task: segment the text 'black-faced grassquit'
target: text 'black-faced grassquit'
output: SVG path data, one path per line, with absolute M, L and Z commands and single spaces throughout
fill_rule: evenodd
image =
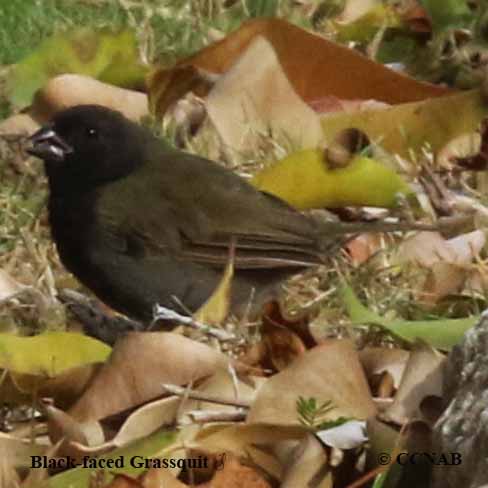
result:
M 320 224 L 295 210 L 279 199 L 259 191 L 235 174 L 212 161 L 171 148 L 146 129 L 124 118 L 120 113 L 96 105 L 85 105 L 71 108 L 57 114 L 51 123 L 33 135 L 29 152 L 44 160 L 50 189 L 48 209 L 51 229 L 63 264 L 104 302 L 116 310 L 146 323 L 151 321 L 153 306 L 157 304 L 178 310 L 178 301 L 192 311 L 197 310 L 215 290 L 229 257 L 229 246 L 235 245 L 235 274 L 232 284 L 232 310 L 241 314 L 251 299 L 258 308 L 278 282 L 308 266 L 319 264 L 338 240 L 335 224 Z

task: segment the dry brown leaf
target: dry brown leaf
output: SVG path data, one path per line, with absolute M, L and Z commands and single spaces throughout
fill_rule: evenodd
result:
M 457 165 L 470 170 L 486 170 L 488 163 L 488 120 L 486 117 L 481 123 L 479 129 L 476 133 L 465 135 L 464 139 L 458 142 L 460 147 L 456 147 L 456 154 L 450 154 L 454 158 Z
M 217 470 L 211 481 L 198 485 L 201 488 L 271 488 L 271 486 L 256 470 L 242 464 L 239 460 L 232 456 L 228 456 L 222 470 Z
M 229 360 L 225 355 L 207 346 L 174 333 L 145 332 L 129 334 L 116 344 L 110 357 L 78 402 L 71 409 L 70 414 L 78 420 L 96 420 L 141 404 L 162 395 L 163 391 L 162 383 L 184 385 L 210 375 L 220 367 L 227 367 Z M 107 396 L 107 390 L 112 393 Z
M 421 289 L 416 293 L 416 297 L 419 302 L 428 307 L 436 304 L 441 300 L 449 295 L 457 293 L 461 291 L 469 274 L 467 270 L 458 265 L 447 262 L 440 261 L 433 264 L 429 271 Z
M 247 459 L 277 479 L 282 479 L 283 467 L 281 461 L 268 450 L 277 448 L 281 444 L 302 439 L 307 432 L 305 428 L 296 426 L 288 426 L 253 424 L 241 424 L 229 425 L 222 424 L 204 426 L 193 442 L 194 447 L 208 453 L 220 455 L 224 453 L 230 453 L 238 457 Z
M 43 124 L 50 120 L 54 114 L 66 108 L 82 104 L 98 104 L 119 111 L 131 120 L 138 121 L 148 114 L 148 107 L 147 96 L 143 93 L 114 86 L 83 75 L 65 74 L 51 79 L 36 95 L 29 112 L 36 121 Z
M 460 235 L 448 240 L 447 242 L 449 246 L 453 251 L 455 256 L 455 264 L 461 265 L 468 264 L 476 257 L 477 257 L 486 244 L 486 234 L 481 230 L 477 230 L 472 232 Z
M 417 263 L 421 266 L 428 269 L 428 275 L 417 294 L 418 298 L 423 304 L 432 306 L 448 295 L 458 292 L 462 289 L 466 281 L 476 270 L 470 269 L 468 266 L 484 247 L 486 243 L 486 237 L 484 231 L 477 230 L 472 232 L 461 235 L 449 240 L 444 239 L 438 232 L 421 232 L 401 245 L 397 256 L 400 262 L 412 261 Z
M 105 486 L 105 488 L 143 488 L 142 483 L 136 479 L 124 474 L 116 474 L 114 478 L 110 483 Z
M 388 372 L 392 377 L 395 388 L 399 387 L 410 354 L 411 353 L 402 349 L 391 349 L 383 347 L 367 347 L 359 352 L 359 358 L 368 378 L 386 372 Z
M 378 459 L 381 459 L 380 454 L 391 451 L 392 447 L 396 445 L 398 437 L 398 429 L 390 425 L 379 420 L 377 416 L 367 421 L 367 432 L 370 443 L 370 446 L 366 453 L 367 457 L 367 466 L 372 467 L 378 466 Z
M 0 269 L 0 302 L 8 300 L 22 292 L 26 287 L 18 282 L 13 278 L 6 272 Z
M 149 403 L 138 409 L 128 417 L 114 438 L 111 442 L 115 447 L 120 447 L 143 437 L 148 436 L 164 425 L 169 425 L 174 424 L 181 401 L 179 397 L 169 397 Z
M 421 418 L 420 406 L 425 397 L 432 396 L 442 396 L 442 381 L 444 356 L 428 346 L 424 345 L 418 345 L 410 355 L 404 374 L 393 404 L 380 416 L 388 422 L 394 422 L 401 425 L 411 420 Z
M 303 438 L 293 451 L 285 467 L 281 488 L 292 488 L 310 486 L 314 486 L 318 488 L 332 488 L 333 484 L 332 476 L 329 470 L 324 471 L 323 468 L 328 461 L 327 453 L 323 446 L 314 435 L 310 434 Z M 315 478 L 320 474 L 319 480 Z
M 268 358 L 273 367 L 278 371 L 282 371 L 301 355 L 306 352 L 306 347 L 298 335 L 284 326 L 279 324 L 273 324 L 269 321 L 265 321 L 263 329 L 263 341 L 266 347 Z
M 477 292 L 481 294 L 488 294 L 488 270 L 485 265 L 472 271 L 466 281 L 465 286 L 467 290 L 471 290 L 473 292 Z
M 455 261 L 455 255 L 453 250 L 448 246 L 446 241 L 440 233 L 436 232 L 424 232 L 417 233 L 412 237 L 404 241 L 401 245 L 398 252 L 398 262 L 404 262 L 413 261 L 424 267 L 428 268 L 436 262 L 443 261 L 451 263 Z
M 140 477 L 140 481 L 143 488 L 185 488 L 188 486 L 180 481 L 174 477 L 168 469 L 162 468 L 158 469 L 156 468 L 152 468 Z
M 226 399 L 230 401 L 235 400 L 242 402 L 251 404 L 254 399 L 259 388 L 268 379 L 264 378 L 252 378 L 254 387 L 238 379 L 234 379 L 228 370 L 220 367 L 213 375 L 206 379 L 194 390 L 203 395 L 215 396 L 219 398 Z M 208 410 L 224 412 L 234 410 L 236 407 L 200 400 L 188 399 L 181 405 L 179 413 L 182 416 L 194 410 Z
M 359 354 L 361 363 L 365 371 L 367 378 L 370 379 L 374 376 L 387 372 L 392 376 L 395 388 L 398 388 L 402 378 L 410 354 L 407 350 L 384 348 L 368 347 L 359 352 Z
M 288 368 L 273 376 L 261 387 L 248 415 L 247 422 L 252 423 L 269 423 L 281 425 L 299 425 L 296 405 L 299 397 L 307 398 L 315 398 L 319 404 L 329 401 L 336 407 L 328 413 L 325 419 L 332 420 L 341 416 L 359 419 L 366 419 L 375 414 L 376 410 L 372 400 L 368 385 L 356 351 L 352 343 L 347 340 L 328 340 L 306 352 L 293 362 Z
M 222 40 L 207 47 L 190 57 L 182 60 L 172 69 L 160 69 L 153 72 L 149 79 L 148 87 L 152 111 L 161 115 L 178 99 L 190 89 L 200 95 L 208 92 L 211 78 L 227 72 L 257 36 L 262 36 L 272 45 L 287 77 L 297 94 L 308 103 L 331 96 L 349 100 L 368 100 L 372 99 L 392 104 L 411 102 L 444 95 L 452 91 L 447 88 L 423 83 L 398 73 L 368 59 L 357 52 L 308 32 L 281 19 L 254 19 L 245 23 L 237 30 Z
M 60 456 L 70 456 L 79 461 L 85 454 L 84 449 L 79 449 L 78 445 L 85 446 L 102 445 L 105 439 L 103 430 L 101 426 L 98 422 L 91 422 L 83 423 L 79 422 L 68 414 L 50 404 L 50 402 L 44 402 L 43 409 L 47 419 L 48 434 L 52 444 L 60 442 L 57 453 Z
M 43 409 L 45 416 L 46 414 L 49 436 L 53 444 L 62 439 L 69 441 L 79 442 L 83 444 L 89 444 L 86 436 L 81 427 L 81 424 L 74 419 L 68 414 L 57 408 L 49 402 L 44 402 Z
M 384 239 L 383 235 L 376 233 L 365 233 L 347 242 L 346 246 L 349 255 L 354 265 L 359 265 L 367 261 L 381 249 L 384 245 L 383 243 Z
M 113 439 L 105 443 L 99 422 L 90 422 L 79 425 L 80 431 L 88 436 L 89 442 L 74 438 L 71 436 L 66 436 L 70 442 L 64 443 L 60 450 L 66 455 L 70 455 L 77 459 L 81 459 L 85 456 L 96 457 L 101 455 L 116 448 L 122 447 L 132 442 L 152 434 L 159 428 L 165 425 L 174 424 L 181 400 L 176 397 L 171 397 L 160 400 L 157 400 L 141 407 L 131 414 L 126 420 Z M 95 431 L 98 426 L 99 432 Z M 98 434 L 97 438 L 94 437 Z
M 36 131 L 39 127 L 39 124 L 30 117 L 30 115 L 21 113 L 13 115 L 6 119 L 0 122 L 0 134 L 19 135 L 29 135 Z
M 52 398 L 59 408 L 66 409 L 70 407 L 78 400 L 85 389 L 98 372 L 102 364 L 98 363 L 96 364 L 90 364 L 83 366 L 72 368 L 53 378 L 47 379 L 42 385 L 38 391 L 38 396 Z
M 309 148 L 316 147 L 321 137 L 322 132 L 319 117 L 296 93 L 287 78 L 272 46 L 263 36 L 257 36 L 234 64 L 217 82 L 208 95 L 206 104 L 209 117 L 226 145 L 238 151 L 251 150 L 258 147 L 261 139 L 269 134 L 290 142 L 294 147 Z
M 32 465 L 32 456 L 44 455 L 46 451 L 46 446 L 40 445 L 35 443 L 30 439 L 21 438 L 16 435 L 0 432 L 0 458 L 8 452 L 9 463 L 13 468 L 22 466 L 27 467 Z M 1 483 L 0 486 L 4 486 Z
M 69 442 L 63 450 L 74 458 L 79 459 L 86 457 L 94 458 L 103 455 L 116 449 L 124 447 L 132 442 L 139 441 L 150 436 L 161 427 L 175 421 L 180 399 L 174 397 L 170 397 L 162 400 L 158 400 L 142 407 L 132 414 L 126 421 L 114 438 L 104 443 L 100 443 L 90 446 L 74 441 Z M 191 440 L 195 436 L 195 432 L 189 427 L 180 429 L 178 439 Z M 185 451 L 182 449 L 172 450 L 171 455 L 172 459 L 186 459 Z M 175 474 L 179 473 L 180 468 L 176 467 L 172 468 L 166 468 L 166 471 Z M 91 427 L 95 422 L 82 424 L 83 428 Z M 140 425 L 137 421 L 141 421 Z

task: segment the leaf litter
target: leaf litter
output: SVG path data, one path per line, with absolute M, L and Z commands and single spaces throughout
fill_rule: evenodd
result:
M 245 486 L 303 486 L 311 481 L 317 486 L 345 486 L 367 472 L 359 460 L 374 450 L 377 434 L 370 424 L 387 418 L 398 441 L 387 440 L 384 448 L 391 450 L 404 436 L 398 430 L 419 416 L 424 398 L 439 394 L 441 354 L 430 346 L 446 350 L 458 342 L 464 329 L 473 323 L 486 302 L 483 288 L 485 240 L 483 231 L 447 229 L 442 234 L 417 234 L 408 241 L 400 235 L 374 237 L 355 257 L 353 246 L 335 258 L 333 264 L 295 277 L 287 283 L 280 314 L 266 310 L 271 319 L 267 324 L 239 323 L 223 317 L 227 301 L 225 287 L 212 298 L 211 321 L 239 336 L 241 341 L 225 343 L 200 335 L 191 339 L 172 333 L 133 333 L 115 346 L 108 360 L 84 358 L 69 375 L 57 370 L 53 378 L 19 377 L 26 369 L 8 357 L 8 380 L 4 377 L 0 387 L 14 408 L 21 401 L 9 391 L 22 390 L 24 403 L 32 391 L 48 393 L 55 403 L 43 406 L 52 445 L 63 438 L 58 455 L 115 457 L 141 453 L 147 457 L 167 456 L 184 459 L 199 452 L 211 458 L 225 452 L 230 456 L 224 470 L 211 473 L 193 470 L 199 486 L 237 486 L 237 479 L 247 480 Z M 2 238 L 2 330 L 26 335 L 48 329 L 77 327 L 57 299 L 57 289 L 77 286 L 60 266 L 49 238 L 39 188 L 46 188 L 38 166 L 21 155 L 7 137 L 7 154 L 2 153 L 0 171 L 7 184 L 0 191 Z M 477 176 L 466 172 L 445 171 L 445 159 L 435 157 L 459 134 L 474 131 L 485 113 L 481 92 L 475 91 L 434 99 L 370 111 L 362 109 L 334 115 L 312 114 L 331 141 L 338 130 L 356 128 L 365 131 L 372 145 L 392 154 L 391 160 L 423 204 L 405 209 L 401 205 L 391 212 L 436 215 L 429 204 L 433 184 L 426 190 L 420 183 L 419 159 L 429 159 L 454 203 L 450 210 L 474 214 L 474 219 L 483 222 L 485 198 L 479 195 Z M 268 122 L 258 126 L 248 118 L 234 130 L 232 142 L 219 126 L 226 129 L 227 102 L 220 100 L 219 114 L 212 109 L 213 91 L 203 102 L 208 114 L 206 130 L 189 133 L 179 142 L 204 154 L 215 154 L 247 178 L 287 155 L 300 148 L 302 141 L 290 140 L 281 128 L 270 130 Z M 118 473 L 108 485 L 101 478 L 97 486 L 151 486 L 151 478 L 172 486 L 186 486 L 193 482 L 182 473 L 152 470 Z M 48 477 L 48 486 L 88 486 L 89 472 L 74 469 Z M 438 131 L 435 122 L 454 106 L 465 107 L 469 128 L 454 114 L 449 117 L 447 130 Z M 41 355 L 30 352 L 32 373 L 53 371 L 54 355 L 43 364 Z M 9 460 L 9 483 L 16 478 L 11 466 L 20 466 L 28 451 L 18 442 L 19 459 Z M 227 148 L 249 131 L 260 135 L 244 148 Z M 300 398 L 319 423 L 300 424 Z M 38 442 L 27 447 L 54 457 L 50 443 L 38 435 Z M 45 96 L 43 104 L 54 111 L 81 98 L 63 101 Z M 339 22 L 354 24 L 354 1 L 348 1 Z M 340 426 L 367 420 L 366 437 Z M 412 96 L 423 98 L 414 89 L 446 93 L 446 89 L 431 89 L 411 81 Z M 338 469 L 348 458 L 356 461 L 346 477 Z M 94 80 L 79 83 L 89 102 Z M 394 119 L 400 135 L 391 136 L 382 132 Z M 270 21 L 264 29 L 272 39 L 279 23 Z M 303 104 L 310 100 L 299 90 L 290 92 Z M 415 138 L 419 133 L 434 142 L 429 148 Z M 225 81 L 226 74 L 210 82 L 213 90 Z M 434 16 L 435 27 L 453 20 Z M 2 446 L 14 445 L 16 436 L 0 442 Z M 161 124 L 154 118 L 147 123 L 161 131 Z M 366 13 L 373 7 L 366 2 L 358 2 Z M 127 108 L 114 95 L 114 107 Z M 430 325 L 435 325 L 434 333 L 421 335 Z M 22 294 L 25 289 L 37 289 L 33 296 Z M 470 13 L 454 11 L 453 16 L 466 17 Z M 231 55 L 225 62 L 238 69 Z M 205 50 L 192 59 L 205 60 Z M 420 335 L 429 345 L 414 342 Z M 288 114 L 279 107 L 279 120 Z M 449 266 L 449 274 L 435 266 Z M 257 163 L 238 164 L 245 158 Z M 160 350 L 171 351 L 162 359 Z M 282 28 L 299 36 L 294 28 Z M 15 350 L 22 360 L 22 347 Z M 80 382 L 78 390 L 69 383 Z

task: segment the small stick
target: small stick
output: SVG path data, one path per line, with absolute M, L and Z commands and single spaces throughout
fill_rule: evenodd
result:
M 197 400 L 224 405 L 232 406 L 246 409 L 250 408 L 250 403 L 243 400 L 223 398 L 217 395 L 202 393 L 197 391 L 184 388 L 177 385 L 169 384 L 162 384 L 163 388 L 169 393 L 179 396 L 183 396 L 190 399 Z
M 221 422 L 237 422 L 244 421 L 247 414 L 245 410 L 241 408 L 231 411 L 191 411 L 186 414 L 196 423 Z
M 416 230 L 429 231 L 439 231 L 451 229 L 463 225 L 473 222 L 473 215 L 460 215 L 456 216 L 439 218 L 434 224 L 427 224 L 419 222 L 368 222 L 348 223 L 334 222 L 330 224 L 330 234 L 341 234 L 365 232 L 379 232 L 408 231 Z
M 153 320 L 151 324 L 151 328 L 159 320 L 175 321 L 199 331 L 203 333 L 214 337 L 221 341 L 234 341 L 238 338 L 233 334 L 222 329 L 215 328 L 197 321 L 192 316 L 184 316 L 168 308 L 156 304 L 153 310 Z

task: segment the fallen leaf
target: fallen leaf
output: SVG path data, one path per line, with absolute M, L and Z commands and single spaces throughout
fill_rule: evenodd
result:
M 280 481 L 283 472 L 283 468 L 277 456 L 269 451 L 275 448 L 281 443 L 299 440 L 303 438 L 307 432 L 305 428 L 298 426 L 251 424 L 222 425 L 210 425 L 203 427 L 196 437 L 191 446 L 202 451 L 215 454 L 230 453 L 238 457 L 246 458 Z
M 426 305 L 432 306 L 448 295 L 461 291 L 470 274 L 477 271 L 468 267 L 483 249 L 486 243 L 486 237 L 484 231 L 477 230 L 472 232 L 460 235 L 449 240 L 444 239 L 441 234 L 434 232 L 421 232 L 403 242 L 399 248 L 396 260 L 401 263 L 412 261 L 429 270 L 425 280 L 416 292 L 419 301 Z
M 343 300 L 350 318 L 353 325 L 375 324 L 383 327 L 391 333 L 407 341 L 412 342 L 419 339 L 432 346 L 444 350 L 449 350 L 460 341 L 466 331 L 478 322 L 479 317 L 475 316 L 459 319 L 445 319 L 416 321 L 412 321 L 400 319 L 386 319 L 371 311 L 362 304 L 349 286 L 344 286 L 342 293 Z
M 6 433 L 0 432 L 0 453 L 4 454 L 8 453 L 9 462 L 12 467 L 30 467 L 32 464 L 32 456 L 44 455 L 46 451 L 46 446 L 44 446 L 37 444 L 30 439 L 25 439 Z
M 52 378 L 71 368 L 105 361 L 109 355 L 111 350 L 109 346 L 94 339 L 77 333 L 65 332 L 49 332 L 31 337 L 22 337 L 11 334 L 0 334 L 0 368 L 9 370 L 11 373 L 37 375 L 47 378 Z
M 201 488 L 271 488 L 271 486 L 258 471 L 242 464 L 239 460 L 232 456 L 228 456 L 222 470 L 216 471 L 211 481 L 197 485 Z
M 442 261 L 454 263 L 456 257 L 454 251 L 447 243 L 446 239 L 438 232 L 419 232 L 402 242 L 398 251 L 396 261 L 401 263 L 411 261 L 417 263 L 425 268 L 431 267 L 434 263 Z
M 15 114 L 0 122 L 0 134 L 11 135 L 29 135 L 36 131 L 39 127 L 39 124 L 35 121 L 34 121 L 30 115 L 21 113 L 22 114 Z
M 6 84 L 7 92 L 11 102 L 16 105 L 22 107 L 29 105 L 36 90 L 40 88 L 52 77 L 66 73 L 76 73 L 91 76 L 107 83 L 124 87 L 143 87 L 146 68 L 140 63 L 138 49 L 135 34 L 129 30 L 125 30 L 118 33 L 112 33 L 107 30 L 95 32 L 85 28 L 81 28 L 68 33 L 54 35 L 40 43 L 37 49 L 12 68 L 7 77 Z
M 472 232 L 460 235 L 454 238 L 447 240 L 438 232 L 420 232 L 403 242 L 400 247 L 397 256 L 397 261 L 402 262 L 413 261 L 424 267 L 428 268 L 432 266 L 436 263 L 442 262 L 459 265 L 459 266 L 469 264 L 481 251 L 486 243 L 486 238 L 485 233 L 481 230 L 477 230 Z
M 49 80 L 43 88 L 37 92 L 29 112 L 36 121 L 42 124 L 47 123 L 54 115 L 60 111 L 73 106 L 85 104 L 98 104 L 120 112 L 129 119 L 139 122 L 142 117 L 148 115 L 148 107 L 147 96 L 143 93 L 114 86 L 83 75 L 65 74 Z
M 417 345 L 412 352 L 408 362 L 401 382 L 393 403 L 386 411 L 381 414 L 381 417 L 389 422 L 394 422 L 401 425 L 412 419 L 417 419 L 421 418 L 421 413 L 420 406 L 423 400 L 428 396 L 442 396 L 443 369 L 444 356 L 432 349 L 424 345 Z
M 280 488 L 292 488 L 310 486 L 315 486 L 318 488 L 332 488 L 333 482 L 331 471 L 324 469 L 328 461 L 327 453 L 323 446 L 313 434 L 307 434 L 292 451 L 290 457 L 285 465 L 285 470 Z
M 142 488 L 141 483 L 137 480 L 124 474 L 120 474 L 115 476 L 113 480 L 107 485 L 106 484 L 105 488 Z
M 266 380 L 266 378 L 257 377 L 252 379 L 253 386 L 237 378 L 234 378 L 230 371 L 226 368 L 219 368 L 216 372 L 201 382 L 194 390 L 200 394 L 228 400 L 230 403 L 233 400 L 250 404 L 253 402 L 259 388 Z M 186 399 L 179 407 L 179 412 L 180 419 L 194 411 L 206 411 L 221 412 L 234 411 L 235 407 L 230 405 L 226 405 L 213 402 L 208 402 L 204 400 Z
M 405 159 L 409 159 L 427 144 L 434 153 L 441 149 L 450 141 L 463 134 L 477 132 L 480 122 L 487 116 L 488 108 L 479 89 L 413 103 L 407 103 L 379 110 L 375 109 L 350 112 L 331 113 L 321 117 L 322 126 L 325 142 L 329 143 L 334 140 L 338 132 L 353 127 L 365 133 L 372 142 L 380 142 L 382 148 L 393 154 L 397 154 Z
M 429 270 L 425 280 L 421 288 L 416 293 L 416 299 L 424 306 L 428 308 L 436 304 L 445 297 L 460 292 L 465 284 L 468 275 L 468 271 L 458 265 L 447 262 L 435 262 Z
M 361 364 L 365 370 L 367 378 L 387 372 L 392 376 L 395 388 L 398 388 L 402 378 L 410 354 L 407 350 L 388 348 L 367 347 L 359 352 Z
M 0 302 L 6 301 L 17 295 L 24 289 L 25 289 L 25 285 L 23 285 L 18 282 L 7 273 L 3 270 L 0 269 Z
M 115 436 L 111 441 L 112 446 L 121 447 L 134 441 L 150 435 L 161 427 L 170 426 L 175 423 L 179 407 L 181 403 L 181 399 L 177 397 L 169 397 L 161 400 L 157 400 L 144 405 L 131 414 L 126 420 Z
M 221 280 L 212 294 L 194 315 L 195 319 L 201 323 L 211 325 L 222 324 L 228 315 L 230 310 L 232 287 L 232 281 L 234 273 L 234 250 L 232 250 L 232 254 L 222 276 Z
M 307 103 L 332 95 L 341 99 L 354 100 L 376 100 L 394 104 L 422 100 L 450 93 L 451 89 L 420 82 L 391 70 L 368 59 L 357 52 L 308 32 L 283 20 L 275 19 L 258 19 L 249 21 L 222 40 L 206 47 L 194 55 L 180 61 L 172 69 L 162 68 L 154 71 L 149 77 L 148 88 L 152 113 L 162 116 L 172 104 L 189 90 L 195 91 L 201 96 L 207 93 L 211 85 L 208 80 L 228 71 L 257 36 L 262 36 L 271 44 L 286 75 L 297 94 Z M 203 73 L 207 81 L 202 83 Z M 176 74 L 184 73 L 181 77 Z
M 363 233 L 347 242 L 345 246 L 352 264 L 357 266 L 367 261 L 384 247 L 384 235 L 377 233 Z
M 263 36 L 256 36 L 236 62 L 216 83 L 207 96 L 206 104 L 208 115 L 222 138 L 224 144 L 240 152 L 257 148 L 263 136 L 272 134 L 275 138 L 285 140 L 294 147 L 305 148 L 312 148 L 317 146 L 322 134 L 318 115 L 297 95 L 287 78 L 270 43 Z
M 305 345 L 297 334 L 283 325 L 265 319 L 263 322 L 262 335 L 263 341 L 267 351 L 267 358 L 275 369 L 280 372 L 306 351 Z
M 140 481 L 143 488 L 187 488 L 188 485 L 184 484 L 173 476 L 167 469 L 163 468 L 160 469 L 156 468 L 152 468 L 141 476 Z
M 129 460 L 135 456 L 139 456 L 143 458 L 156 458 L 166 448 L 170 447 L 177 441 L 178 435 L 174 432 L 158 432 L 150 436 L 135 442 L 129 446 L 114 450 L 98 459 L 116 459 L 121 458 L 125 460 L 124 467 L 118 468 L 118 467 L 102 470 L 106 473 L 105 481 L 109 481 L 116 473 L 122 473 L 131 476 L 136 476 L 147 470 L 143 467 L 133 466 L 132 467 Z M 49 478 L 46 488 L 86 488 L 89 484 L 90 479 L 98 470 L 94 468 L 84 467 L 78 467 L 63 472 Z
M 447 142 L 447 144 L 439 150 L 436 156 L 436 161 L 439 166 L 449 168 L 454 164 L 471 169 L 477 169 L 476 166 L 480 163 L 479 159 L 483 159 L 483 155 L 480 152 L 482 140 L 480 132 L 475 132 L 471 133 L 462 134 L 455 138 Z M 485 166 L 487 161 L 483 161 Z M 483 169 L 484 165 L 480 168 Z
M 69 412 L 75 418 L 82 421 L 99 419 L 141 404 L 161 396 L 163 392 L 162 384 L 184 385 L 210 375 L 220 367 L 227 367 L 229 360 L 225 355 L 205 345 L 174 333 L 154 332 L 131 333 L 116 343 L 112 354 L 82 396 Z M 112 393 L 109 397 L 106 394 L 108 387 Z
M 282 425 L 300 425 L 296 406 L 299 397 L 308 398 L 314 398 L 319 402 L 330 401 L 334 407 L 324 416 L 324 420 L 334 420 L 340 417 L 360 419 L 365 419 L 375 414 L 375 409 L 364 373 L 361 367 L 357 353 L 352 344 L 346 340 L 326 340 L 326 341 L 304 353 L 285 369 L 272 377 L 261 387 L 250 409 L 247 419 L 247 423 L 270 423 Z
M 394 171 L 373 159 L 361 156 L 355 157 L 346 167 L 334 169 L 330 168 L 322 150 L 309 150 L 295 152 L 278 162 L 265 168 L 254 176 L 251 183 L 259 189 L 277 196 L 293 206 L 301 210 L 326 207 L 333 208 L 349 206 L 393 207 L 397 205 L 399 194 L 409 195 L 412 191 L 406 182 Z

